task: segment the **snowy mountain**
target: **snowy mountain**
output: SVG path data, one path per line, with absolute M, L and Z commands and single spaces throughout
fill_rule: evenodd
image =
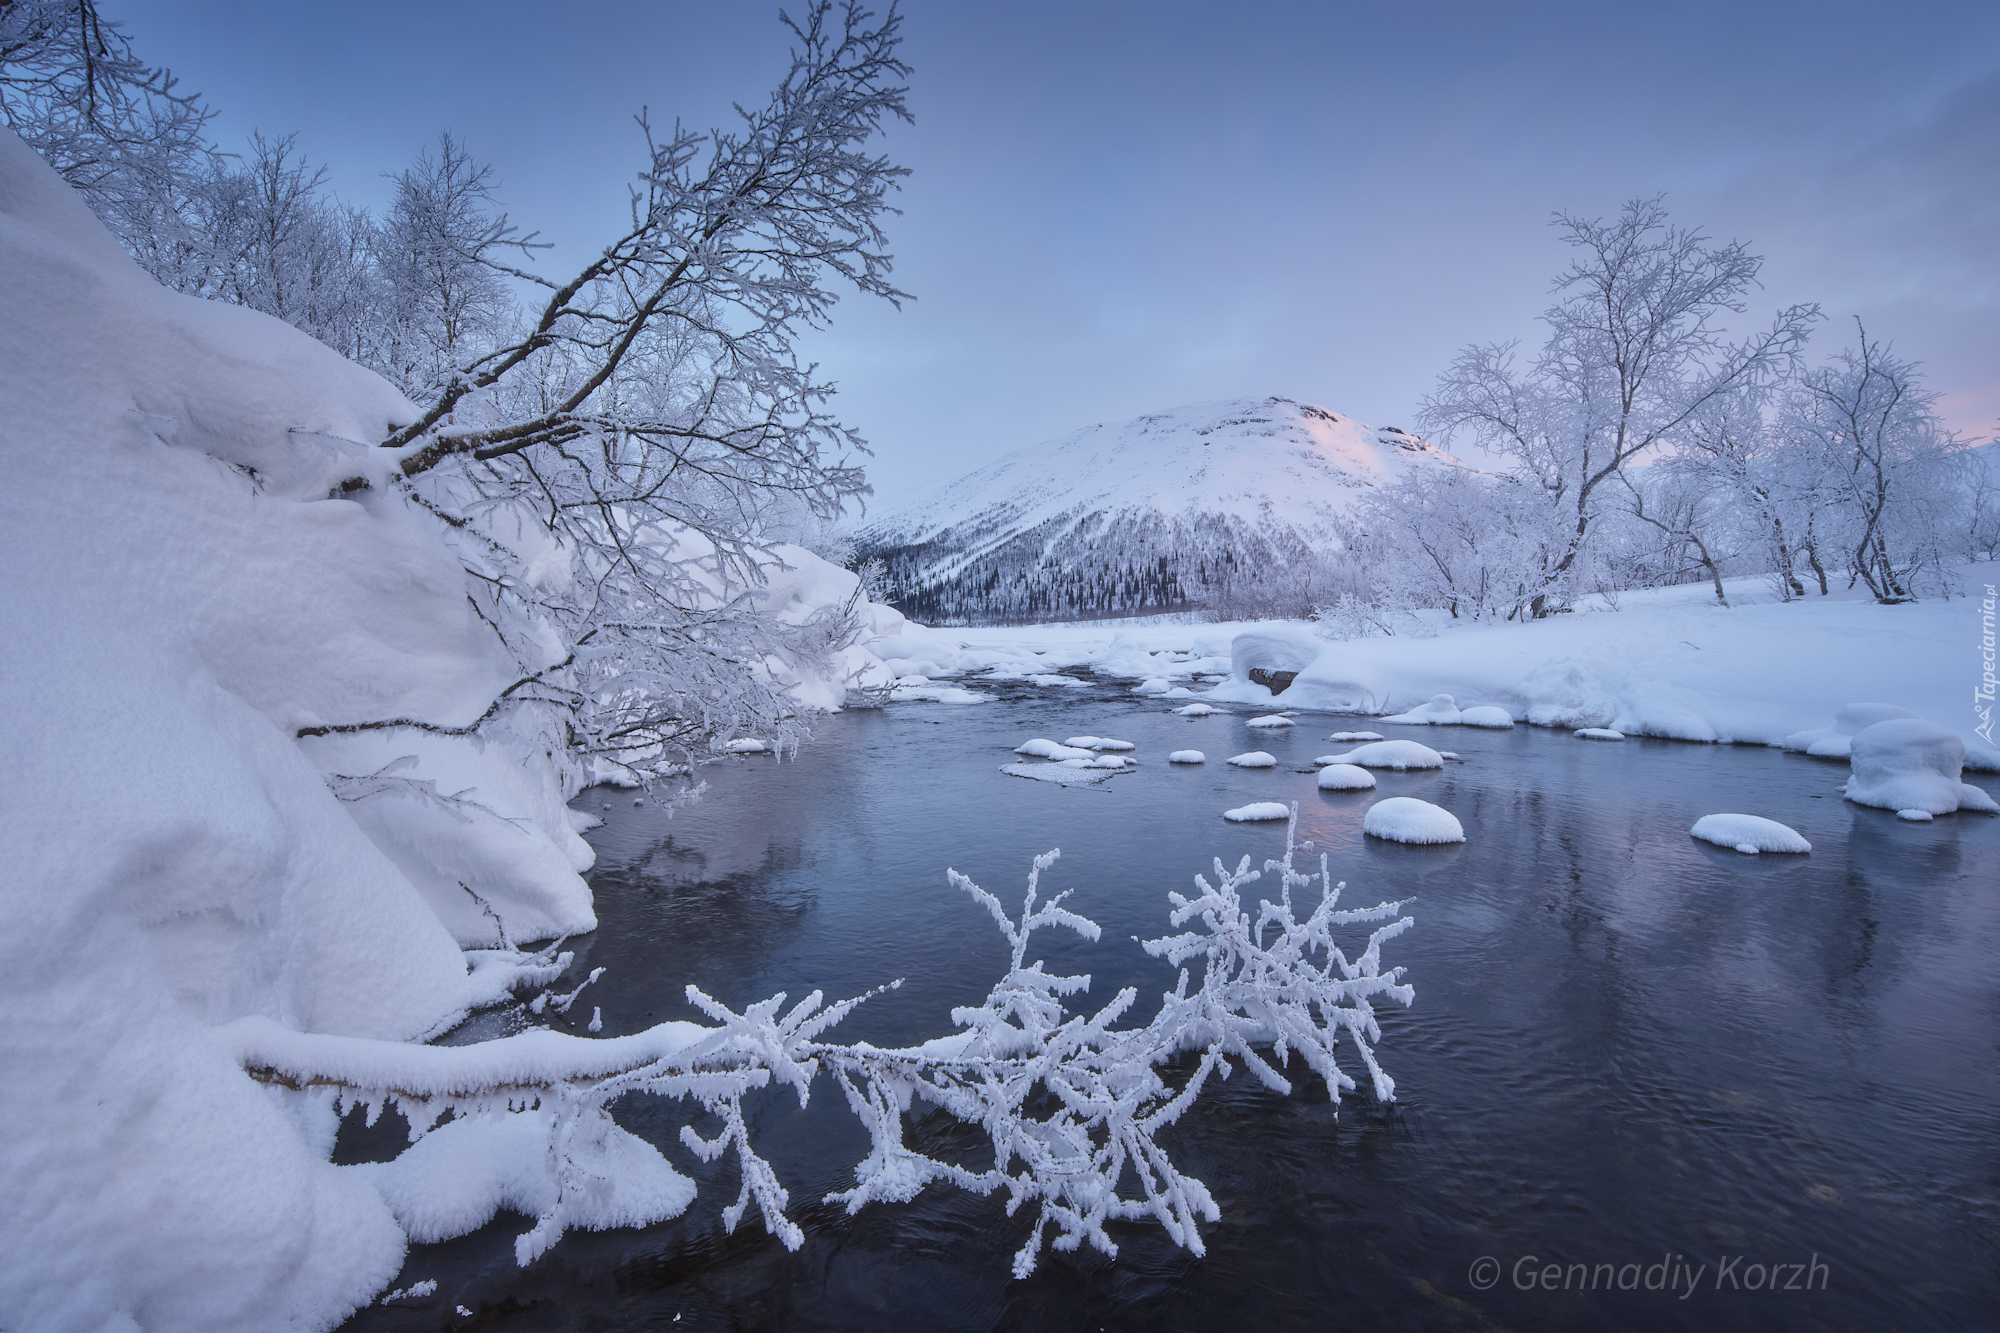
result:
M 1372 427 L 1316 406 L 1275 397 L 1189 404 L 1119 424 L 1103 423 L 1015 452 L 865 526 L 856 536 L 859 551 L 885 562 L 890 603 L 920 622 L 949 624 L 1021 623 L 1204 608 L 1246 610 L 1280 599 L 1326 551 L 1339 549 L 1335 523 L 1369 492 L 1422 465 L 1460 465 L 1450 454 L 1395 427 Z

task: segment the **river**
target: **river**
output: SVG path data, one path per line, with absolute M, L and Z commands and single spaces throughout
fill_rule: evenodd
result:
M 2000 819 L 1965 813 L 1915 825 L 1841 800 L 1845 766 L 1766 749 L 1641 740 L 1596 744 L 1547 730 L 1398 727 L 1308 714 L 1283 731 L 1246 729 L 1247 712 L 1186 719 L 1106 685 L 1056 690 L 1021 685 L 982 706 L 897 705 L 827 718 L 793 761 L 753 755 L 707 766 L 705 799 L 676 811 L 597 788 L 576 803 L 604 817 L 593 880 L 601 929 L 575 947 L 578 969 L 607 969 L 562 1023 L 577 1031 L 597 1007 L 607 1036 L 692 1013 L 681 994 L 689 981 L 738 1008 L 777 990 L 852 995 L 903 977 L 830 1035 L 898 1044 L 950 1032 L 949 1008 L 980 1000 L 1006 964 L 1003 941 L 983 912 L 944 880 L 950 865 L 1017 907 L 1033 855 L 1063 849 L 1044 881 L 1104 928 L 1099 945 L 1045 932 L 1052 970 L 1091 972 L 1097 1002 L 1128 983 L 1155 997 L 1175 976 L 1131 941 L 1167 933 L 1167 897 L 1220 857 L 1279 855 L 1284 825 L 1225 823 L 1221 810 L 1256 800 L 1298 801 L 1300 834 L 1330 854 L 1350 907 L 1404 897 L 1417 926 L 1385 947 L 1417 988 L 1414 1008 L 1385 1015 L 1379 1056 L 1399 1083 L 1393 1106 L 1350 1092 L 1336 1113 L 1315 1079 L 1284 1098 L 1239 1072 L 1162 1138 L 1180 1164 L 1208 1183 L 1223 1211 L 1196 1259 L 1149 1225 L 1118 1226 L 1119 1257 L 1049 1253 L 1026 1281 L 1008 1274 L 1030 1224 L 999 1201 L 933 1188 L 912 1205 L 847 1214 L 818 1200 L 847 1186 L 867 1144 L 836 1089 L 822 1081 L 804 1112 L 787 1093 L 764 1096 L 754 1125 L 808 1239 L 789 1254 L 751 1217 L 728 1237 L 717 1215 L 737 1194 L 734 1166 L 701 1166 L 675 1140 L 689 1107 L 628 1098 L 617 1117 L 702 1185 L 686 1216 L 646 1230 L 571 1235 L 528 1270 L 514 1267 L 511 1239 L 530 1224 L 511 1214 L 461 1240 L 413 1249 L 399 1285 L 434 1277 L 438 1294 L 410 1308 L 363 1311 L 351 1329 L 998 1329 L 1990 1327 L 2000 1270 Z M 1379 773 L 1375 792 L 1320 793 L 1310 773 L 1337 728 L 1369 728 L 1459 754 L 1441 773 Z M 1138 769 L 1095 788 L 1066 788 L 999 773 L 1023 740 L 1084 734 L 1134 741 Z M 1464 846 L 1407 847 L 1362 836 L 1366 806 L 1387 795 L 1415 795 L 1454 811 L 1468 832 Z M 1761 813 L 1806 834 L 1810 856 L 1747 856 L 1690 839 L 1693 821 L 1711 812 Z M 934 1113 L 910 1135 L 916 1146 L 957 1144 L 964 1134 Z M 1222 761 L 1253 748 L 1278 756 L 1275 770 L 1241 770 Z M 1207 754 L 1200 768 L 1165 763 L 1181 747 Z

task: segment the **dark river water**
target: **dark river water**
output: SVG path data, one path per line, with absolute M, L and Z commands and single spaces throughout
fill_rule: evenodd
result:
M 1006 965 L 1004 943 L 984 913 L 944 879 L 951 865 L 1017 908 L 1032 856 L 1061 847 L 1043 890 L 1076 887 L 1072 906 L 1104 927 L 1100 945 L 1045 931 L 1051 968 L 1094 975 L 1088 1004 L 1129 983 L 1155 998 L 1175 977 L 1131 939 L 1167 934 L 1167 897 L 1220 857 L 1279 855 L 1284 826 L 1225 823 L 1221 811 L 1254 800 L 1299 801 L 1301 834 L 1331 853 L 1347 907 L 1406 897 L 1417 926 L 1385 947 L 1416 987 L 1415 1007 L 1386 1014 L 1380 1058 L 1399 1083 L 1393 1106 L 1351 1092 L 1337 1115 L 1316 1079 L 1284 1098 L 1241 1074 L 1212 1091 L 1161 1141 L 1214 1192 L 1223 1214 L 1195 1259 L 1151 1225 L 1116 1226 L 1120 1256 L 1048 1253 L 1026 1281 L 1008 1272 L 1031 1224 L 1000 1201 L 934 1188 L 913 1204 L 847 1214 L 818 1200 L 851 1183 L 867 1142 L 835 1087 L 822 1081 L 806 1111 L 786 1092 L 757 1103 L 756 1134 L 789 1188 L 806 1245 L 790 1254 L 751 1216 L 729 1237 L 717 1217 L 738 1190 L 734 1165 L 703 1166 L 676 1142 L 688 1105 L 629 1097 L 617 1116 L 702 1186 L 686 1216 L 649 1229 L 573 1235 L 524 1271 L 510 1249 L 529 1221 L 510 1215 L 459 1241 L 413 1248 L 399 1284 L 436 1278 L 435 1297 L 356 1316 L 352 1329 L 1104 1329 L 1997 1328 L 2000 1310 L 2000 819 L 1966 813 L 1916 825 L 1839 799 L 1846 766 L 1765 749 L 1638 740 L 1602 745 L 1539 729 L 1408 728 L 1306 714 L 1289 731 L 1250 731 L 1244 714 L 1185 719 L 1120 691 L 1095 688 L 1030 693 L 975 707 L 903 705 L 827 718 L 794 762 L 754 756 L 709 766 L 707 799 L 673 813 L 598 789 L 577 802 L 608 820 L 593 836 L 599 932 L 577 942 L 578 969 L 607 968 L 565 1022 L 574 1031 L 600 1006 L 607 1036 L 691 1013 L 681 990 L 690 981 L 737 1008 L 779 990 L 849 995 L 903 977 L 829 1036 L 900 1044 L 950 1032 L 949 1008 L 980 1001 Z M 1309 770 L 1333 729 L 1366 727 L 1460 753 L 1443 772 L 1379 775 L 1375 792 L 1319 793 Z M 1141 767 L 1098 788 L 1063 788 L 999 773 L 1023 740 L 1084 734 L 1132 740 Z M 1467 844 L 1419 849 L 1362 837 L 1367 805 L 1414 794 L 1459 816 Z M 1714 812 L 1759 813 L 1795 827 L 1814 844 L 1810 856 L 1745 856 L 1691 840 L 1689 825 Z M 921 1150 L 964 1138 L 934 1112 L 909 1135 Z M 1277 755 L 1275 770 L 1236 770 L 1222 761 L 1252 748 Z M 1179 747 L 1205 751 L 1200 769 L 1164 762 Z

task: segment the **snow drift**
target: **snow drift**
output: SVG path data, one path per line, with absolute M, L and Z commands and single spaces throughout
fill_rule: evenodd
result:
M 328 1327 L 388 1282 L 403 1259 L 405 1232 L 365 1173 L 330 1165 L 331 1112 L 248 1079 L 217 1030 L 253 1018 L 304 1032 L 405 1041 L 436 1032 L 519 979 L 554 975 L 504 948 L 469 964 L 462 947 L 532 940 L 595 926 L 582 871 L 592 860 L 564 804 L 584 776 L 532 719 L 471 737 L 402 726 L 340 731 L 368 719 L 420 719 L 448 731 L 475 722 L 515 678 L 517 668 L 468 599 L 468 577 L 431 517 L 386 484 L 330 499 L 346 476 L 387 476 L 373 443 L 415 409 L 384 382 L 272 317 L 168 292 L 144 275 L 60 179 L 12 134 L 0 129 L 0 441 L 10 478 L 0 497 L 0 552 L 9 573 L 0 605 L 0 668 L 10 699 L 0 718 L 0 807 L 6 808 L 0 910 L 27 941 L 3 979 L 0 1181 L 13 1221 L 0 1256 L 0 1324 L 23 1329 Z M 766 589 L 801 617 L 857 585 L 801 551 Z M 836 699 L 845 682 L 798 678 L 804 705 Z

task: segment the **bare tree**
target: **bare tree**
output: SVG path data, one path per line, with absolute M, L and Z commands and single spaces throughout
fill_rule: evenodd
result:
M 1551 333 L 1533 363 L 1522 368 L 1513 343 L 1468 347 L 1460 353 L 1423 406 L 1426 428 L 1442 434 L 1468 429 L 1481 444 L 1507 457 L 1564 512 L 1568 534 L 1538 571 L 1530 610 L 1538 617 L 1560 607 L 1589 540 L 1591 528 L 1613 493 L 1608 487 L 1630 464 L 1669 441 L 1710 402 L 1787 368 L 1803 342 L 1818 307 L 1797 305 L 1780 311 L 1768 330 L 1731 342 L 1722 328 L 1729 316 L 1742 313 L 1761 261 L 1738 243 L 1714 246 L 1699 231 L 1671 226 L 1660 198 L 1632 201 L 1612 223 L 1559 213 L 1554 223 L 1581 256 L 1554 282 L 1558 300 L 1541 316 Z

